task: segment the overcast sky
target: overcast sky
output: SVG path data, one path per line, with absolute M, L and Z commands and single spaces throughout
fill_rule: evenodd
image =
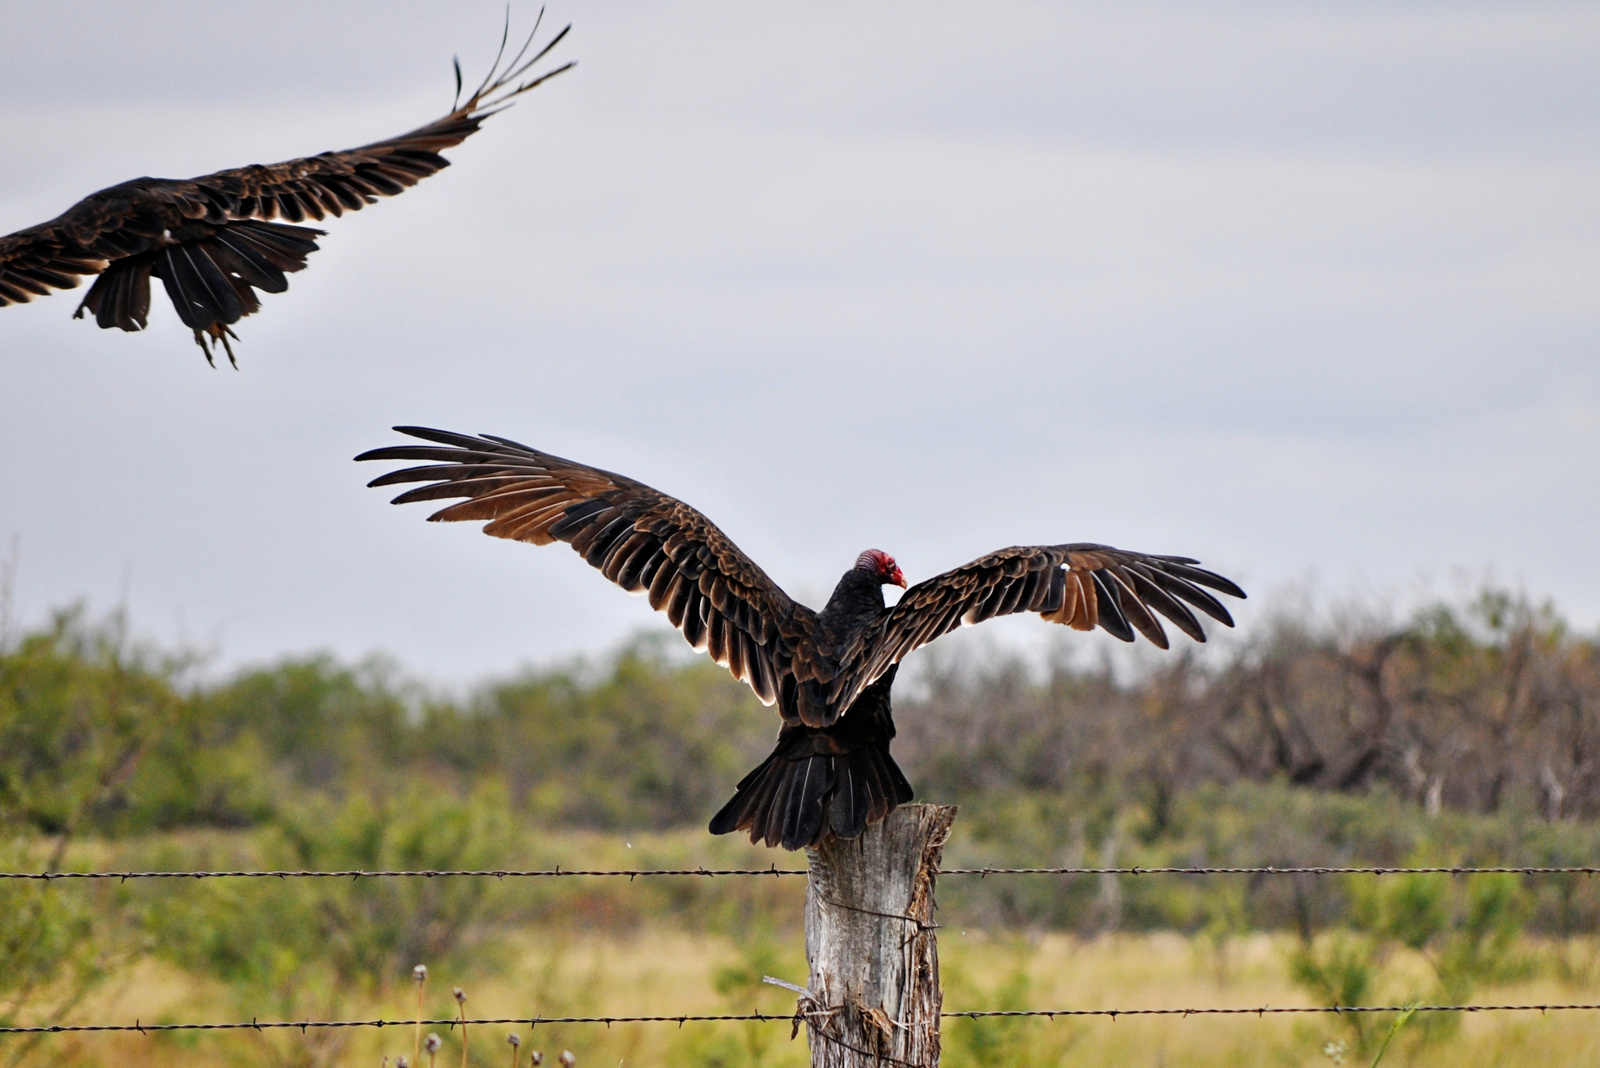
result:
M 241 370 L 209 369 L 158 289 L 148 332 L 131 336 L 70 318 L 81 290 L 0 310 L 0 538 L 21 540 L 14 611 L 28 623 L 80 597 L 102 611 L 124 598 L 141 633 L 214 649 L 219 667 L 323 647 L 351 657 L 385 649 L 418 675 L 449 683 L 608 646 L 654 618 L 562 548 L 537 549 L 423 521 L 425 506 L 390 507 L 353 454 L 392 441 L 396 422 L 496 433 L 640 478 L 705 510 L 790 593 L 818 604 L 863 547 L 888 549 L 914 581 L 1006 544 L 1085 540 L 1197 556 L 1263 594 L 1296 583 L 1400 597 L 1487 573 L 1555 602 L 1587 629 L 1600 615 L 1600 10 L 1592 4 L 565 4 L 551 6 L 546 25 L 575 24 L 557 55 L 580 62 L 448 154 L 455 165 L 400 197 L 339 220 L 292 287 L 239 326 Z M 281 3 L 88 3 L 0 1 L 0 234 L 48 219 L 88 192 L 139 175 L 181 177 L 365 143 L 418 126 L 448 109 L 456 51 L 470 78 L 490 61 L 501 28 L 499 3 Z M 1001 639 L 1044 630 L 1012 620 Z

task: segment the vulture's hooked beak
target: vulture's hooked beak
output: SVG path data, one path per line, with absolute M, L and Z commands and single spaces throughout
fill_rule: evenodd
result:
M 889 577 L 889 581 L 903 589 L 907 588 L 907 583 L 900 568 L 897 565 Z

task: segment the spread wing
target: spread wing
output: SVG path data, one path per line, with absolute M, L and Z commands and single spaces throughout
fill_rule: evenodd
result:
M 185 325 L 226 345 L 227 327 L 260 308 L 252 287 L 271 293 L 288 288 L 283 274 L 302 269 L 320 231 L 289 224 L 338 216 L 399 193 L 450 164 L 438 152 L 461 143 L 514 98 L 572 67 L 572 63 L 518 82 L 563 39 L 570 26 L 530 57 L 526 55 L 534 34 L 504 66 L 505 40 L 490 72 L 465 103 L 438 120 L 402 135 L 357 148 L 272 164 L 229 169 L 187 180 L 138 179 L 94 193 L 52 221 L 0 238 L 0 307 L 78 285 L 78 276 L 105 273 L 86 296 L 77 314 L 91 310 L 102 328 L 143 329 L 148 311 L 150 276 L 161 277 Z
M 957 628 L 1009 613 L 1038 612 L 1044 620 L 1089 632 L 1098 626 L 1123 641 L 1134 642 L 1136 631 L 1164 650 L 1170 644 L 1158 616 L 1163 616 L 1198 643 L 1207 638 L 1192 608 L 1229 627 L 1234 623 L 1226 608 L 1207 589 L 1243 599 L 1246 593 L 1227 578 L 1201 568 L 1192 558 L 1143 554 L 1089 543 L 1012 548 L 997 551 L 910 587 L 877 627 L 867 629 L 843 659 L 853 667 L 835 680 L 832 707 L 847 709 L 858 694 L 912 651 Z
M 662 611 L 694 648 L 706 651 L 771 706 L 792 683 L 792 652 L 810 631 L 813 613 L 792 600 L 700 511 L 630 478 L 570 461 L 491 435 L 476 437 L 416 427 L 395 427 L 400 432 L 437 444 L 392 446 L 363 453 L 356 460 L 424 460 L 427 464 L 390 472 L 368 483 L 374 487 L 416 482 L 429 483 L 398 495 L 392 503 L 467 498 L 431 514 L 430 521 L 483 520 L 485 534 L 542 545 L 563 540 L 623 590 L 648 596 L 652 608 Z
M 185 212 L 203 210 L 209 219 L 283 219 L 295 223 L 359 209 L 381 197 L 396 195 L 450 164 L 438 152 L 457 145 L 476 132 L 485 119 L 510 105 L 511 100 L 574 66 L 572 61 L 514 86 L 515 81 L 556 47 L 571 28 L 563 29 L 532 57 L 524 57 L 533 35 L 502 72 L 499 56 L 489 75 L 467 101 L 443 117 L 408 133 L 353 149 L 282 162 L 220 171 L 183 183 L 194 188 L 185 198 Z
M 105 269 L 110 261 L 108 256 L 73 239 L 57 224 L 47 223 L 0 238 L 0 306 L 28 302 L 35 296 L 49 295 L 53 290 L 76 288 L 79 276 L 97 274 Z

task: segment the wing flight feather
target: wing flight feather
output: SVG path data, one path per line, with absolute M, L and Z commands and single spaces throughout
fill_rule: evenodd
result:
M 368 484 L 374 487 L 424 483 L 399 494 L 392 503 L 462 499 L 431 514 L 430 521 L 485 521 L 485 534 L 540 545 L 565 541 L 606 577 L 630 593 L 643 594 L 696 649 L 705 650 L 770 706 L 780 698 L 780 678 L 790 674 L 794 647 L 808 632 L 812 611 L 794 602 L 701 512 L 636 480 L 547 454 L 507 439 L 486 435 L 477 437 L 418 427 L 396 427 L 398 431 L 432 444 L 391 446 L 362 453 L 356 460 L 426 461 L 382 475 Z
M 1143 554 L 1091 543 L 1048 546 L 1019 546 L 1001 550 L 911 586 L 877 626 L 864 631 L 839 660 L 848 666 L 830 686 L 830 706 L 845 710 L 864 689 L 916 649 L 955 629 L 1006 614 L 1037 612 L 1044 620 L 1084 631 L 1099 628 L 1128 643 L 1138 634 L 1165 650 L 1169 641 L 1159 615 L 1196 641 L 1205 642 L 1205 634 L 1189 605 L 1230 628 L 1234 622 L 1225 607 L 1206 588 L 1243 599 L 1246 593 L 1230 580 L 1202 568 L 1191 558 Z

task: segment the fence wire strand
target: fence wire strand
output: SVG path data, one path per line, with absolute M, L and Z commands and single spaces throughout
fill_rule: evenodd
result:
M 1269 866 L 1251 867 L 1155 867 L 1095 868 L 1073 867 L 1049 868 L 961 868 L 940 870 L 938 875 L 972 875 L 983 876 L 1000 874 L 1109 875 L 1339 875 L 1440 874 L 1463 875 L 1486 874 L 1600 874 L 1600 867 L 1578 866 L 1500 866 L 1484 867 L 1462 866 L 1408 867 L 1363 866 L 1353 867 L 1327 866 Z
M 503 1025 L 525 1025 L 535 1030 L 540 1025 L 581 1024 L 670 1023 L 679 1024 L 710 1022 L 806 1022 L 804 1013 L 775 1014 L 749 1013 L 628 1016 L 501 1017 L 463 1020 L 459 1018 L 376 1020 L 235 1021 L 207 1023 L 95 1024 L 0 1027 L 0 1034 L 47 1034 L 101 1032 L 151 1032 L 241 1030 L 295 1030 L 347 1028 L 440 1027 Z M 941 1019 L 971 1019 L 997 1017 L 1108 1017 L 1230 1015 L 1262 1017 L 1266 1015 L 1429 1012 L 1467 1013 L 1536 1011 L 1541 1013 L 1600 1010 L 1600 1004 L 1557 1003 L 1530 1004 L 1363 1006 L 1270 1006 L 1098 1009 L 979 1010 L 941 1012 Z
M 88 871 L 0 872 L 0 879 L 45 881 L 94 880 L 253 878 L 261 879 L 320 878 L 328 879 L 493 877 L 498 878 L 613 877 L 720 877 L 754 876 L 777 877 L 807 876 L 807 869 L 778 869 L 775 865 L 765 869 L 635 869 L 613 870 L 571 869 L 496 870 L 212 870 L 190 871 Z M 1562 875 L 1600 875 L 1600 866 L 1461 866 L 1405 867 L 1362 866 L 1152 867 L 1120 867 L 952 868 L 937 871 L 938 876 L 1045 875 L 1400 875 L 1425 874 L 1474 875 L 1487 874 Z
M 693 876 L 702 877 L 733 876 L 805 876 L 806 869 L 701 869 L 600 870 L 564 869 L 558 867 L 551 869 L 516 870 L 259 870 L 34 872 L 0 872 L 0 879 L 19 879 L 51 882 L 70 879 L 99 880 L 247 878 L 269 879 L 312 878 L 352 879 L 375 878 L 445 878 L 454 877 L 535 878 L 574 877 L 629 877 Z
M 807 869 L 778 869 L 775 864 L 765 869 L 583 869 L 401 870 L 269 870 L 0 872 L 0 879 L 39 881 L 244 878 L 248 879 L 489 878 L 613 877 L 630 879 L 657 877 L 807 877 Z M 249 1030 L 298 1030 L 343 1028 L 484 1025 L 598 1024 L 744 1022 L 804 1022 L 804 1014 L 706 1014 L 492 1018 L 475 1019 L 242 1021 L 203 1023 L 66 1024 L 0 1027 L 0 1035 L 35 1034 Z M 1600 867 L 1585 866 L 1401 867 L 1371 866 L 1268 866 L 1246 867 L 1114 867 L 954 868 L 938 871 L 940 876 L 1042 875 L 1200 875 L 1376 875 L 1449 874 L 1596 875 Z M 993 1017 L 1119 1017 L 1157 1016 L 1318 1014 L 1422 1012 L 1463 1013 L 1523 1011 L 1600 1011 L 1600 1004 L 1550 1004 L 1421 1005 L 1411 1006 L 1292 1006 L 950 1011 L 939 1014 L 945 1019 L 973 1019 Z

